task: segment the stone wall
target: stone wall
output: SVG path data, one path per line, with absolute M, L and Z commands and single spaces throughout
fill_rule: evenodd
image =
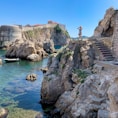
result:
M 38 26 L 34 27 L 30 27 L 26 26 L 27 27 L 22 27 L 22 31 L 26 31 L 36 29 L 49 28 L 53 28 L 58 24 L 45 24 Z M 62 30 L 66 30 L 65 25 L 61 24 L 59 24 L 59 26 Z
M 67 34 L 65 26 L 66 25 L 55 23 L 51 23 L 53 24 L 47 23 L 49 24 L 45 24 L 34 26 L 29 26 L 13 25 L 2 25 L 0 28 L 0 47 L 8 47 L 8 46 L 13 40 L 20 39 L 26 39 L 24 40 L 29 39 L 40 40 L 44 41 L 50 39 L 54 41 L 55 45 L 65 45 L 67 43 L 66 39 L 70 37 L 67 36 Z M 55 33 L 54 28 L 57 24 L 59 25 L 59 26 L 62 30 L 62 32 L 57 34 Z
M 19 26 L 12 26 L 8 25 L 4 25 L 0 27 L 0 41 L 9 41 L 17 39 L 21 39 L 22 37 L 21 28 L 20 30 Z

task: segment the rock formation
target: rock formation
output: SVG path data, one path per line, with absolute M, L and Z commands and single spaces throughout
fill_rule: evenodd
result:
M 60 51 L 56 54 L 51 57 L 50 57 L 48 65 L 48 70 L 45 75 L 43 80 L 41 92 L 42 100 L 41 102 L 44 104 L 55 104 L 56 108 L 59 109 L 60 113 L 64 114 L 65 109 L 67 109 L 69 105 L 73 103 L 77 96 L 78 87 L 79 87 L 81 83 L 83 83 L 86 79 L 86 78 L 91 72 L 85 68 L 91 68 L 92 64 L 93 66 L 94 54 L 95 56 L 92 44 L 90 41 L 71 41 L 67 47 L 65 47 Z M 72 118 L 70 114 L 68 116 L 70 115 L 70 118 Z M 86 89 L 88 89 L 87 87 Z M 55 103 L 56 101 L 56 105 Z M 82 69 L 84 70 L 81 70 Z
M 69 39 L 70 37 L 65 27 L 66 26 L 58 23 L 48 22 L 48 24 L 36 25 L 32 26 L 28 25 L 29 26 L 15 25 L 2 25 L 0 28 L 0 47 L 4 46 L 5 47 L 7 48 L 9 46 L 10 42 L 11 42 L 17 39 L 27 39 L 27 40 L 31 39 L 46 41 L 48 39 L 52 40 L 54 43 L 54 45 L 64 45 L 68 43 L 70 39 Z
M 13 37 L 8 37 L 12 35 L 8 35 L 6 38 L 10 40 L 7 46 L 6 46 L 8 50 L 6 54 L 6 57 L 13 58 L 13 57 L 16 58 L 27 59 L 33 61 L 38 61 L 45 57 L 48 53 L 50 54 L 54 52 L 55 51 L 54 46 L 55 45 L 64 45 L 68 43 L 69 41 L 69 36 L 66 30 L 65 31 L 65 27 L 63 27 L 59 24 L 46 24 L 48 25 L 33 27 L 20 27 L 19 25 L 21 32 L 18 32 L 21 33 L 22 37 L 19 36 L 19 33 L 17 36 L 16 34 L 17 38 L 18 39 L 14 40 L 10 39 Z M 10 27 L 10 29 L 11 30 L 6 31 L 7 27 L 6 25 L 5 30 L 6 34 L 10 34 L 9 33 L 8 31 L 10 31 L 15 27 Z M 2 28 L 1 30 L 2 35 L 5 35 L 3 32 Z M 3 40 L 4 39 L 0 39 L 2 42 Z M 15 28 L 14 30 L 16 31 Z M 14 38 L 16 38 L 15 36 Z
M 35 81 L 37 79 L 37 75 L 33 73 L 34 74 L 31 74 L 27 75 L 26 80 L 31 81 Z
M 111 8 L 107 10 L 103 20 L 100 21 L 94 32 L 94 36 L 88 39 L 92 39 L 88 41 L 70 41 L 69 45 L 64 48 L 59 52 L 51 57 L 50 58 L 48 64 L 48 70 L 44 75 L 44 79 L 42 85 L 41 94 L 42 100 L 42 104 L 52 105 L 53 103 L 54 107 L 50 112 L 52 116 L 52 117 L 56 114 L 61 115 L 58 117 L 63 118 L 117 118 L 118 116 L 118 73 L 117 75 L 118 68 L 113 61 L 109 62 L 101 61 L 94 60 L 98 58 L 96 56 L 97 54 L 100 58 L 99 52 L 96 51 L 96 49 L 95 45 L 105 54 L 107 53 L 108 58 L 109 57 L 113 57 L 109 54 L 106 52 L 111 52 L 117 60 L 118 54 L 118 50 L 117 46 L 118 42 L 118 25 L 117 27 L 118 21 L 118 11 L 113 9 L 114 8 Z M 105 49 L 104 45 L 108 46 L 107 47 Z M 107 48 L 108 47 L 110 51 L 107 51 Z
M 114 10 L 114 8 L 109 8 L 106 12 L 106 13 L 103 19 L 99 22 L 97 27 L 96 28 L 94 32 L 93 38 L 98 40 L 102 42 L 109 47 L 109 51 L 110 49 L 112 53 L 116 60 L 118 60 L 118 37 L 117 39 L 118 35 L 118 10 Z
M 37 41 L 38 42 L 34 41 L 35 42 L 28 40 L 29 41 L 25 40 L 15 40 L 10 46 L 7 52 L 6 53 L 6 57 L 12 58 L 16 58 L 27 59 L 33 61 L 38 61 L 47 56 L 47 54 L 44 50 L 43 48 L 43 44 Z
M 67 47 L 65 47 L 60 51 L 56 54 L 51 57 L 50 58 L 48 64 L 48 70 L 44 75 L 44 79 L 42 85 L 41 94 L 42 100 L 42 104 L 50 105 L 54 105 L 54 109 L 51 110 L 52 118 L 58 111 L 59 117 L 60 118 L 117 118 L 118 116 L 118 107 L 117 103 L 118 99 L 117 93 L 118 95 L 118 85 L 117 81 L 118 77 L 117 70 L 118 72 L 118 67 L 112 63 L 99 62 L 99 61 L 94 63 L 94 52 L 95 54 L 91 41 L 71 41 Z
M 99 23 L 94 32 L 94 36 L 97 37 L 109 37 L 113 35 L 113 31 L 115 26 L 115 15 L 116 11 L 112 8 L 109 8 L 106 12 L 106 13 L 103 20 L 99 21 Z
M 33 29 L 29 29 L 29 27 L 27 30 L 27 27 L 22 30 L 24 30 L 23 33 L 23 38 L 26 39 L 34 39 L 42 41 L 45 41 L 45 43 L 47 39 L 49 39 L 53 41 L 54 43 L 54 45 L 63 45 L 68 44 L 68 43 L 70 39 L 69 39 L 70 37 L 68 33 L 65 28 L 66 27 L 62 27 L 62 25 L 58 24 L 48 24 L 44 25 L 43 27 L 43 24 L 41 28 L 41 26 L 34 27 Z
M 2 65 L 2 59 L 0 59 L 0 65 Z
M 2 108 L 0 108 L 0 118 L 7 118 L 8 112 L 9 112 L 8 109 Z

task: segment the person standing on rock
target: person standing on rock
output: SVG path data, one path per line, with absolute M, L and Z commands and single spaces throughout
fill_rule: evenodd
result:
M 79 39 L 83 40 L 82 39 L 82 26 L 81 26 L 77 29 L 79 29 L 79 35 L 78 33 Z

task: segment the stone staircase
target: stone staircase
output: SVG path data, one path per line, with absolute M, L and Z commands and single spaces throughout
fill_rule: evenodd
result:
M 118 58 L 118 11 L 116 11 L 115 22 L 115 26 L 112 39 L 113 41 L 113 52 L 117 60 Z
M 95 47 L 99 50 L 99 52 L 102 56 L 104 61 L 113 61 L 114 59 L 114 58 L 109 48 L 101 42 L 99 41 L 95 41 L 94 43 Z

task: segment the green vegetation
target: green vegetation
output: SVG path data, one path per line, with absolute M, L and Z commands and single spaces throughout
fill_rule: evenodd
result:
M 29 30 L 24 32 L 25 36 L 27 39 L 32 38 L 32 39 L 35 38 L 36 39 L 38 37 L 39 33 L 43 32 L 38 28 L 39 29 Z
M 59 24 L 58 24 L 54 27 L 54 31 L 57 33 L 62 33 L 66 35 L 67 37 L 71 37 L 70 36 L 67 30 L 66 31 L 60 28 Z
M 33 37 L 33 33 L 34 35 L 33 31 L 29 30 L 28 32 L 27 30 L 27 33 L 29 37 Z
M 19 108 L 12 108 L 14 109 L 9 109 L 9 113 L 7 117 L 8 118 L 35 118 L 35 116 L 40 112 L 38 112 L 31 110 L 26 110 Z
M 62 64 L 62 69 L 64 69 L 65 65 L 66 64 Z
M 75 69 L 72 71 L 76 74 L 78 74 L 76 75 L 80 78 L 80 82 L 83 83 L 84 83 L 85 80 L 88 75 L 86 72 L 80 69 Z
M 68 50 L 65 55 L 68 56 L 70 56 L 74 54 L 74 52 L 70 50 Z
M 57 75 L 58 75 L 58 71 L 56 70 L 55 70 L 51 73 Z
M 54 28 L 55 32 L 57 33 L 61 33 L 62 31 L 62 30 L 59 25 L 58 23 Z
M 49 78 L 47 80 L 49 81 L 53 78 Z
M 69 31 L 65 31 L 65 35 L 70 38 L 70 36 L 68 32 Z
M 46 79 L 47 81 L 51 81 L 49 80 L 53 79 L 46 76 L 43 78 Z
M 60 62 L 60 60 L 62 55 L 67 46 L 68 45 L 61 47 L 58 51 L 56 57 Z
M 44 112 L 47 113 L 54 109 L 54 108 L 53 104 L 52 106 L 49 106 L 44 108 Z

